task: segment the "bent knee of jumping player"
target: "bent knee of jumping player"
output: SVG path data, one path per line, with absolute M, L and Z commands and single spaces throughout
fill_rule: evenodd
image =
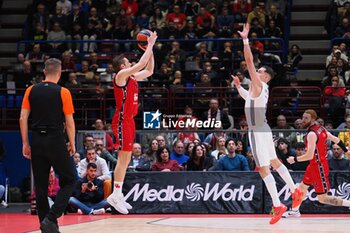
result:
M 264 178 L 270 174 L 271 173 L 269 167 L 270 166 L 262 166 L 261 168 L 260 166 L 258 170 L 261 177 Z

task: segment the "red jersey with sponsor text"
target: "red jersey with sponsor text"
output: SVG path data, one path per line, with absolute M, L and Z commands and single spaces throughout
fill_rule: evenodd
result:
M 311 163 L 317 163 L 326 162 L 327 160 L 327 146 L 326 142 L 328 135 L 327 137 L 327 132 L 325 128 L 323 126 L 317 125 L 313 125 L 308 128 L 307 134 L 311 131 L 315 133 L 317 137 L 316 146 L 314 154 L 314 156 L 310 162 Z M 307 135 L 306 135 L 304 139 L 305 145 L 307 148 Z
M 117 76 L 114 76 L 113 81 L 114 90 L 114 94 L 116 106 L 116 112 L 119 116 L 119 121 L 124 120 L 122 119 L 132 118 L 137 115 L 138 111 L 138 84 L 134 76 L 130 76 L 127 80 L 125 85 L 123 86 L 117 86 L 115 82 L 115 77 Z

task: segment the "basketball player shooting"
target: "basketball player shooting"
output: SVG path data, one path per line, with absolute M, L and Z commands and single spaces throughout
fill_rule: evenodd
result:
M 154 58 L 152 50 L 157 38 L 157 33 L 148 31 L 150 35 L 147 39 L 148 44 L 146 49 L 139 62 L 132 67 L 128 59 L 121 55 L 113 59 L 113 67 L 116 73 L 113 79 L 114 93 L 116 105 L 116 109 L 112 121 L 112 128 L 116 141 L 114 149 L 118 150 L 118 161 L 114 171 L 114 189 L 112 194 L 107 198 L 107 202 L 119 212 L 123 214 L 128 214 L 129 210 L 133 207 L 125 201 L 122 191 L 123 183 L 128 165 L 130 161 L 135 135 L 135 125 L 134 118 L 138 111 L 138 86 L 137 82 L 145 79 L 153 74 L 154 66 Z
M 259 169 L 259 173 L 263 180 L 272 199 L 273 204 L 272 211 L 272 217 L 269 224 L 274 224 L 279 221 L 283 214 L 287 209 L 287 207 L 281 203 L 279 199 L 275 180 L 270 171 L 270 165 L 274 168 L 287 184 L 291 191 L 293 202 L 292 206 L 298 206 L 302 200 L 301 198 L 302 194 L 294 183 L 286 167 L 281 163 L 276 154 L 271 130 L 266 119 L 266 107 L 267 105 L 269 92 L 267 83 L 273 78 L 274 72 L 269 66 L 263 66 L 257 70 L 256 69 L 253 62 L 253 56 L 250 47 L 248 38 L 249 30 L 249 24 L 245 24 L 242 32 L 238 32 L 243 39 L 244 49 L 244 55 L 245 59 L 251 79 L 251 83 L 248 91 L 241 87 L 239 79 L 237 76 L 232 76 L 234 80 L 234 83 L 240 95 L 245 101 L 245 113 L 249 129 L 249 140 L 252 147 L 254 159 Z
M 297 157 L 290 157 L 286 160 L 291 164 L 296 162 L 311 161 L 306 169 L 304 176 L 299 188 L 304 194 L 302 201 L 307 194 L 309 186 L 313 186 L 319 202 L 328 205 L 350 207 L 350 201 L 334 196 L 326 195 L 330 187 L 328 176 L 329 176 L 329 170 L 327 156 L 327 139 L 338 145 L 344 152 L 348 154 L 350 153 L 347 149 L 344 144 L 339 138 L 334 136 L 326 130 L 323 126 L 316 124 L 317 114 L 315 111 L 310 109 L 305 111 L 302 118 L 302 126 L 307 129 L 307 134 L 304 139 L 307 150 L 304 155 Z M 286 217 L 300 217 L 299 205 L 286 212 L 283 216 Z

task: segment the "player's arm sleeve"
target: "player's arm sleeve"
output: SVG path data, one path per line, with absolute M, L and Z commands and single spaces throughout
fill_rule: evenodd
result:
M 248 95 L 248 91 L 241 86 L 237 89 L 241 97 L 246 100 L 246 99 Z
M 22 104 L 22 109 L 32 110 L 31 109 L 30 107 L 29 96 L 33 86 L 31 86 L 27 88 L 25 92 Z
M 65 88 L 62 88 L 61 91 L 61 97 L 63 105 L 63 111 L 65 115 L 69 115 L 74 113 L 74 109 L 73 102 L 71 94 L 69 90 Z

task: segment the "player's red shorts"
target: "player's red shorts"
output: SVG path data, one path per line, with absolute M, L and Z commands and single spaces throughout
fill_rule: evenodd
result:
M 132 118 L 128 118 L 121 121 L 113 119 L 112 124 L 112 128 L 116 141 L 114 145 L 114 149 L 118 150 L 131 152 L 133 147 L 134 140 L 136 131 L 134 119 Z
M 328 176 L 329 176 L 329 172 L 328 161 L 327 161 L 319 163 L 315 164 L 316 163 L 310 163 L 306 169 L 306 171 L 303 178 L 303 182 L 304 184 L 313 186 L 315 190 L 316 194 L 322 194 L 327 193 L 330 187 Z

